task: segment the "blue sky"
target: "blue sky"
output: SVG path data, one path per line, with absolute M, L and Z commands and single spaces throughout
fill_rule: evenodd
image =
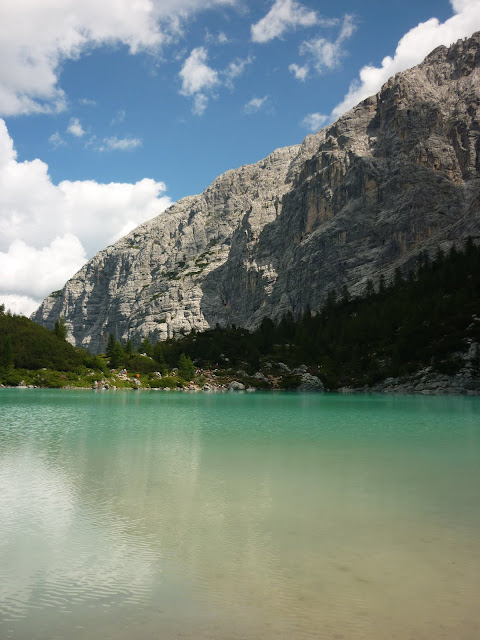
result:
M 419 62 L 435 45 L 448 44 L 480 29 L 480 3 L 476 0 L 434 0 L 391 2 L 371 0 L 328 3 L 311 0 L 146 0 L 142 3 L 120 0 L 18 0 L 0 6 L 0 221 L 0 299 L 17 312 L 30 313 L 46 294 L 62 285 L 93 254 L 147 218 L 160 213 L 171 201 L 202 191 L 220 172 L 259 160 L 275 148 L 300 142 L 309 131 L 316 131 L 368 95 L 375 93 L 389 76 Z

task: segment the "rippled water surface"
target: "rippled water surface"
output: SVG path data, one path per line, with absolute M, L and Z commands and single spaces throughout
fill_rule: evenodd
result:
M 480 398 L 457 398 L 264 394 L 202 394 L 25 390 L 0 390 L 0 638 L 27 640 L 259 639 L 477 640 L 480 636 Z

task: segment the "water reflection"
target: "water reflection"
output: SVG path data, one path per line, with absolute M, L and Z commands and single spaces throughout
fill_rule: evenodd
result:
M 477 638 L 479 578 L 475 569 L 480 558 L 478 492 L 480 454 L 477 399 L 436 404 L 434 399 L 366 402 L 362 399 L 320 399 L 309 396 L 212 397 L 179 395 L 46 393 L 22 396 L 12 392 L 2 398 L 3 421 L 0 431 L 0 636 L 8 638 L 220 638 L 406 638 Z

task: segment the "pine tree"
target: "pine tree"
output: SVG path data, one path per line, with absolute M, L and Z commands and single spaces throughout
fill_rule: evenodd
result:
M 59 318 L 61 319 L 56 320 L 54 326 L 53 333 L 58 337 L 63 340 L 65 340 L 67 336 L 67 329 L 66 325 L 65 320 L 64 318 Z
M 195 367 L 191 359 L 183 353 L 180 356 L 178 366 L 178 373 L 179 377 L 186 381 L 192 380 L 195 374 Z
M 346 303 L 350 302 L 351 298 L 348 288 L 345 284 L 342 286 L 341 295 L 341 300 L 342 304 L 346 304 Z
M 14 353 L 12 340 L 10 336 L 7 336 L 2 350 L 0 353 L 0 366 L 8 370 L 14 368 Z
M 129 339 L 126 343 L 124 349 L 125 354 L 129 357 L 131 357 L 133 354 L 134 356 L 134 350 L 133 345 L 131 340 Z
M 385 294 L 386 290 L 386 286 L 385 277 L 383 273 L 382 273 L 379 278 L 378 293 L 383 296 Z
M 164 375 L 167 373 L 168 369 L 165 359 L 162 344 L 159 340 L 155 346 L 153 352 L 153 357 L 159 368 L 159 371 Z
M 115 341 L 114 347 L 113 347 L 109 362 L 111 368 L 116 369 L 125 366 L 125 354 L 121 344 L 119 341 Z
M 138 351 L 141 354 L 146 354 L 146 355 L 151 357 L 153 353 L 153 347 L 148 337 L 146 337 L 140 344 Z
M 364 294 L 366 298 L 371 297 L 376 294 L 375 293 L 375 289 L 373 283 L 371 279 L 368 279 L 366 283 L 365 293 Z
M 106 350 L 106 354 L 108 358 L 111 358 L 115 345 L 116 342 L 115 337 L 113 333 L 109 333 L 108 341 Z

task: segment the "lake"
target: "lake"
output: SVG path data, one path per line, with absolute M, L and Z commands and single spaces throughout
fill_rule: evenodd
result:
M 362 395 L 262 393 L 248 394 L 195 394 L 168 392 L 32 390 L 1 389 L 0 394 L 0 638 L 22 640 L 165 640 L 356 639 L 478 640 L 480 632 L 480 398 Z

